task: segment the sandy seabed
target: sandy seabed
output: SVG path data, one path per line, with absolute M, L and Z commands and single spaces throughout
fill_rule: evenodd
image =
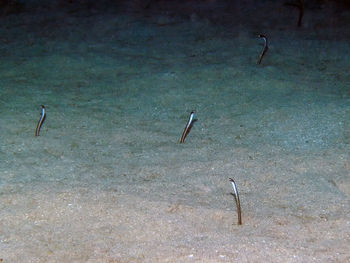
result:
M 160 8 L 131 12 L 134 7 L 129 6 L 107 12 L 81 8 L 76 4 L 60 6 L 59 11 L 45 8 L 0 17 L 0 135 L 0 258 L 4 262 L 323 262 L 350 262 L 350 50 L 349 39 L 350 10 L 335 13 L 333 8 L 307 9 L 302 28 L 296 28 L 296 11 L 272 2 L 261 3 L 258 11 L 251 7 L 253 0 L 208 15 L 205 9 L 185 8 L 170 12 Z M 229 178 L 235 178 L 241 198 L 243 226 L 237 225 L 237 212 Z M 178 142 L 191 110 L 196 110 L 196 121 L 184 144 Z M 260 32 L 269 36 L 270 48 L 261 65 L 256 64 L 263 42 L 257 36 Z M 38 138 L 34 134 L 42 104 L 46 106 L 47 116 Z

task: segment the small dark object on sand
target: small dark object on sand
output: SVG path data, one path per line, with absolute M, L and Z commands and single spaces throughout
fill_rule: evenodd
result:
M 298 3 L 286 3 L 285 5 L 289 6 L 293 6 L 298 8 L 299 9 L 299 13 L 298 22 L 297 26 L 300 27 L 302 26 L 302 21 L 304 14 L 304 0 L 298 0 Z
M 238 225 L 242 225 L 241 210 L 240 201 L 237 187 L 235 181 L 231 178 L 229 178 L 230 181 L 232 185 L 234 192 L 232 195 L 235 197 L 236 204 L 237 208 L 238 220 Z
M 264 39 L 264 47 L 261 53 L 258 61 L 257 64 L 261 64 L 263 58 L 265 54 L 268 50 L 268 41 L 266 36 L 261 34 L 259 34 L 259 37 Z
M 180 141 L 180 143 L 184 143 L 186 137 L 190 131 L 195 121 L 197 121 L 194 117 L 195 111 L 192 111 L 190 114 L 190 116 L 186 125 L 182 134 Z
M 46 109 L 44 105 L 41 105 L 42 109 L 41 114 L 41 116 L 38 122 L 35 133 L 35 136 L 39 136 L 40 130 L 42 125 L 45 120 L 46 116 Z

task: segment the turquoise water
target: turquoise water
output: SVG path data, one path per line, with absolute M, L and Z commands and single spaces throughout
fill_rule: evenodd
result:
M 345 261 L 349 256 L 349 221 L 350 66 L 347 21 L 350 20 L 349 11 L 333 14 L 331 9 L 309 9 L 302 28 L 296 29 L 293 12 L 269 1 L 252 8 L 253 1 L 229 6 L 224 10 L 223 0 L 213 12 L 215 1 L 204 2 L 200 9 L 190 4 L 174 7 L 171 1 L 167 4 L 159 1 L 145 11 L 135 2 L 108 9 L 64 4 L 52 9 L 42 5 L 39 10 L 28 6 L 21 13 L 2 16 L 0 26 L 0 139 L 0 192 L 1 204 L 0 257 L 9 262 L 21 262 L 29 257 L 31 262 L 114 262 L 185 262 L 194 258 L 200 262 L 263 262 L 265 258 L 279 258 L 274 262 L 310 262 Z M 237 182 L 243 209 L 243 227 L 236 227 L 236 214 L 229 176 Z M 191 110 L 196 110 L 197 120 L 183 145 L 178 143 Z M 258 33 L 269 35 L 270 47 L 260 66 L 256 64 L 263 45 Z M 42 104 L 46 106 L 47 116 L 38 138 L 34 135 Z M 325 14 L 332 15 L 329 24 L 322 20 Z M 326 234 L 319 229 L 328 229 Z

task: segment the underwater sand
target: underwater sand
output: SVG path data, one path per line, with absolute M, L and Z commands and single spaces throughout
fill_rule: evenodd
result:
M 289 8 L 272 2 L 260 3 L 261 12 L 252 8 L 254 1 L 247 1 L 224 10 L 218 3 L 218 13 L 210 13 L 205 7 L 198 12 L 188 6 L 171 12 L 158 8 L 131 13 L 131 6 L 105 12 L 81 9 L 75 5 L 61 7 L 57 10 L 45 8 L 0 17 L 0 206 L 0 258 L 5 262 L 324 262 L 350 262 L 350 79 L 349 10 L 335 15 L 332 8 L 307 11 L 302 29 L 296 27 L 296 14 Z M 237 225 L 237 211 L 229 178 L 235 178 L 241 199 L 243 225 Z M 179 141 L 191 110 L 196 110 L 196 121 L 184 144 Z M 256 36 L 261 33 L 269 35 L 270 47 L 260 66 L 256 64 L 264 42 Z M 38 138 L 34 135 L 42 104 L 46 106 L 47 116 Z

